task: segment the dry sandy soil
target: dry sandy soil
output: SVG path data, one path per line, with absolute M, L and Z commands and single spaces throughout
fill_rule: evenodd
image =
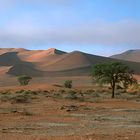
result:
M 108 88 L 93 87 L 92 89 L 88 87 L 83 88 L 79 87 L 70 90 L 59 87 L 49 85 L 48 87 L 46 84 L 46 90 L 43 85 L 42 90 L 37 90 L 37 88 L 33 91 L 27 91 L 32 86 L 25 87 L 26 91 L 20 89 L 19 87 L 17 90 L 14 86 L 11 91 L 5 88 L 1 90 L 0 99 L 0 139 L 3 140 L 139 140 L 140 136 L 140 93 L 124 93 L 124 91 L 117 91 L 116 99 L 110 99 L 110 94 Z

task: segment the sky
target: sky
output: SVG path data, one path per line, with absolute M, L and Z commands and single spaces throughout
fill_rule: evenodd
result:
M 105 56 L 110 56 L 114 54 L 120 53 L 127 50 L 134 49 L 140 49 L 140 0 L 0 0 L 0 48 L 17 48 L 38 49 L 42 49 L 55 48 L 66 51 L 70 52 L 76 50 L 82 51 L 93 54 Z

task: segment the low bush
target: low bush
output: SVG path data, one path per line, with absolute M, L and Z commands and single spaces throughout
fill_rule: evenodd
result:
M 1 103 L 2 102 L 6 102 L 10 101 L 13 96 L 11 95 L 1 95 L 0 98 Z
M 64 83 L 64 87 L 67 88 L 72 88 L 72 80 L 66 80 Z
M 25 86 L 29 84 L 29 83 L 32 78 L 33 77 L 31 77 L 27 75 L 22 75 L 17 78 L 17 79 L 21 86 Z
M 92 97 L 96 98 L 100 97 L 99 93 L 96 93 L 96 92 L 92 94 Z
M 26 90 L 28 91 L 24 91 L 23 94 L 36 95 L 37 95 L 37 92 L 36 91 Z
M 30 97 L 25 95 L 17 95 L 11 98 L 11 103 L 29 103 Z
M 18 94 L 10 94 L 8 95 L 1 95 L 0 97 L 0 101 L 5 102 L 11 102 L 12 104 L 15 103 L 29 103 L 29 100 L 32 98 L 28 95 L 22 94 L 16 95 Z
M 64 94 L 63 93 L 67 92 L 65 90 L 61 89 L 57 92 Z
M 65 97 L 68 99 L 70 99 L 74 100 L 78 98 L 75 91 L 71 90 L 67 93 L 69 94 Z

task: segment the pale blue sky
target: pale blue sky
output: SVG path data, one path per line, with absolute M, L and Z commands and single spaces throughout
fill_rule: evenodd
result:
M 140 49 L 140 0 L 0 0 L 0 47 L 21 47 L 31 49 L 42 49 L 55 48 L 67 51 L 79 50 L 94 54 L 108 56 L 125 51 L 131 49 Z

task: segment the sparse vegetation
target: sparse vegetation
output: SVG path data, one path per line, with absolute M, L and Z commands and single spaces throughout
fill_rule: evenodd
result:
M 98 89 L 99 87 L 93 89 L 92 88 L 84 89 L 67 89 L 63 88 L 57 89 L 53 89 L 53 93 L 47 90 L 40 90 L 35 91 L 27 90 L 9 91 L 11 90 L 6 91 L 2 90 L 4 94 L 0 94 L 0 105 L 1 103 L 0 113 L 3 124 L 1 127 L 2 129 L 2 134 L 11 134 L 11 133 L 24 135 L 26 132 L 29 136 L 34 134 L 45 135 L 52 134 L 57 135 L 58 130 L 60 134 L 68 135 L 72 132 L 75 133 L 74 129 L 78 129 L 80 133 L 76 133 L 77 135 L 83 133 L 88 130 L 96 131 L 95 126 L 102 130 L 102 125 L 100 126 L 101 122 L 104 125 L 105 129 L 110 129 L 110 126 L 112 127 L 111 130 L 115 125 L 115 129 L 120 130 L 119 124 L 117 127 L 116 125 L 118 122 L 122 124 L 125 122 L 125 129 L 127 126 L 131 127 L 131 123 L 133 128 L 137 128 L 140 123 L 134 119 L 139 119 L 139 109 L 140 95 L 139 93 L 135 94 L 130 94 L 126 92 L 122 94 L 115 94 L 117 99 L 125 99 L 122 101 L 118 100 L 110 101 L 110 95 L 107 88 Z M 44 127 L 52 131 L 45 133 Z M 116 91 L 119 93 L 125 89 L 120 89 Z M 84 127 L 81 127 L 82 120 L 84 123 Z M 127 107 L 131 104 L 129 103 L 133 104 L 131 108 Z M 38 100 L 33 100 L 35 96 Z M 11 120 L 16 122 L 13 123 L 12 124 Z M 65 125 L 66 126 L 70 129 L 66 129 Z M 49 119 L 43 119 L 47 117 Z M 108 126 L 107 123 L 111 124 Z M 50 98 L 45 98 L 48 96 Z M 55 130 L 55 125 L 57 126 Z M 108 101 L 105 99 L 109 99 Z M 132 118 L 130 121 L 130 117 Z M 131 122 L 134 121 L 134 123 Z
M 77 95 L 76 91 L 72 90 L 70 90 L 67 95 L 66 98 L 67 99 L 69 99 L 74 100 L 78 98 Z
M 17 95 L 11 98 L 11 103 L 29 103 L 29 99 L 30 97 L 26 95 Z
M 72 80 L 66 80 L 64 83 L 64 87 L 67 88 L 72 88 Z
M 21 87 L 22 86 L 28 85 L 30 81 L 30 80 L 33 78 L 27 75 L 22 75 L 17 78 L 19 83 L 20 83 Z
M 3 102 L 9 102 L 13 104 L 18 103 L 30 103 L 31 99 L 34 99 L 35 97 L 31 95 L 37 95 L 33 93 L 35 92 L 24 91 L 23 89 L 23 92 L 19 91 L 15 91 L 15 93 L 10 93 L 10 92 L 6 94 L 1 94 L 0 97 L 0 101 Z
M 116 85 L 120 85 L 119 84 L 123 86 L 124 88 L 128 88 L 128 86 L 138 82 L 136 80 L 133 76 L 133 71 L 129 69 L 130 68 L 126 65 L 119 62 L 113 62 L 115 63 L 99 64 L 94 66 L 92 70 L 92 74 L 91 74 L 94 81 L 95 81 L 101 84 L 110 84 L 112 91 L 112 97 L 113 99 L 115 95 L 115 91 Z

